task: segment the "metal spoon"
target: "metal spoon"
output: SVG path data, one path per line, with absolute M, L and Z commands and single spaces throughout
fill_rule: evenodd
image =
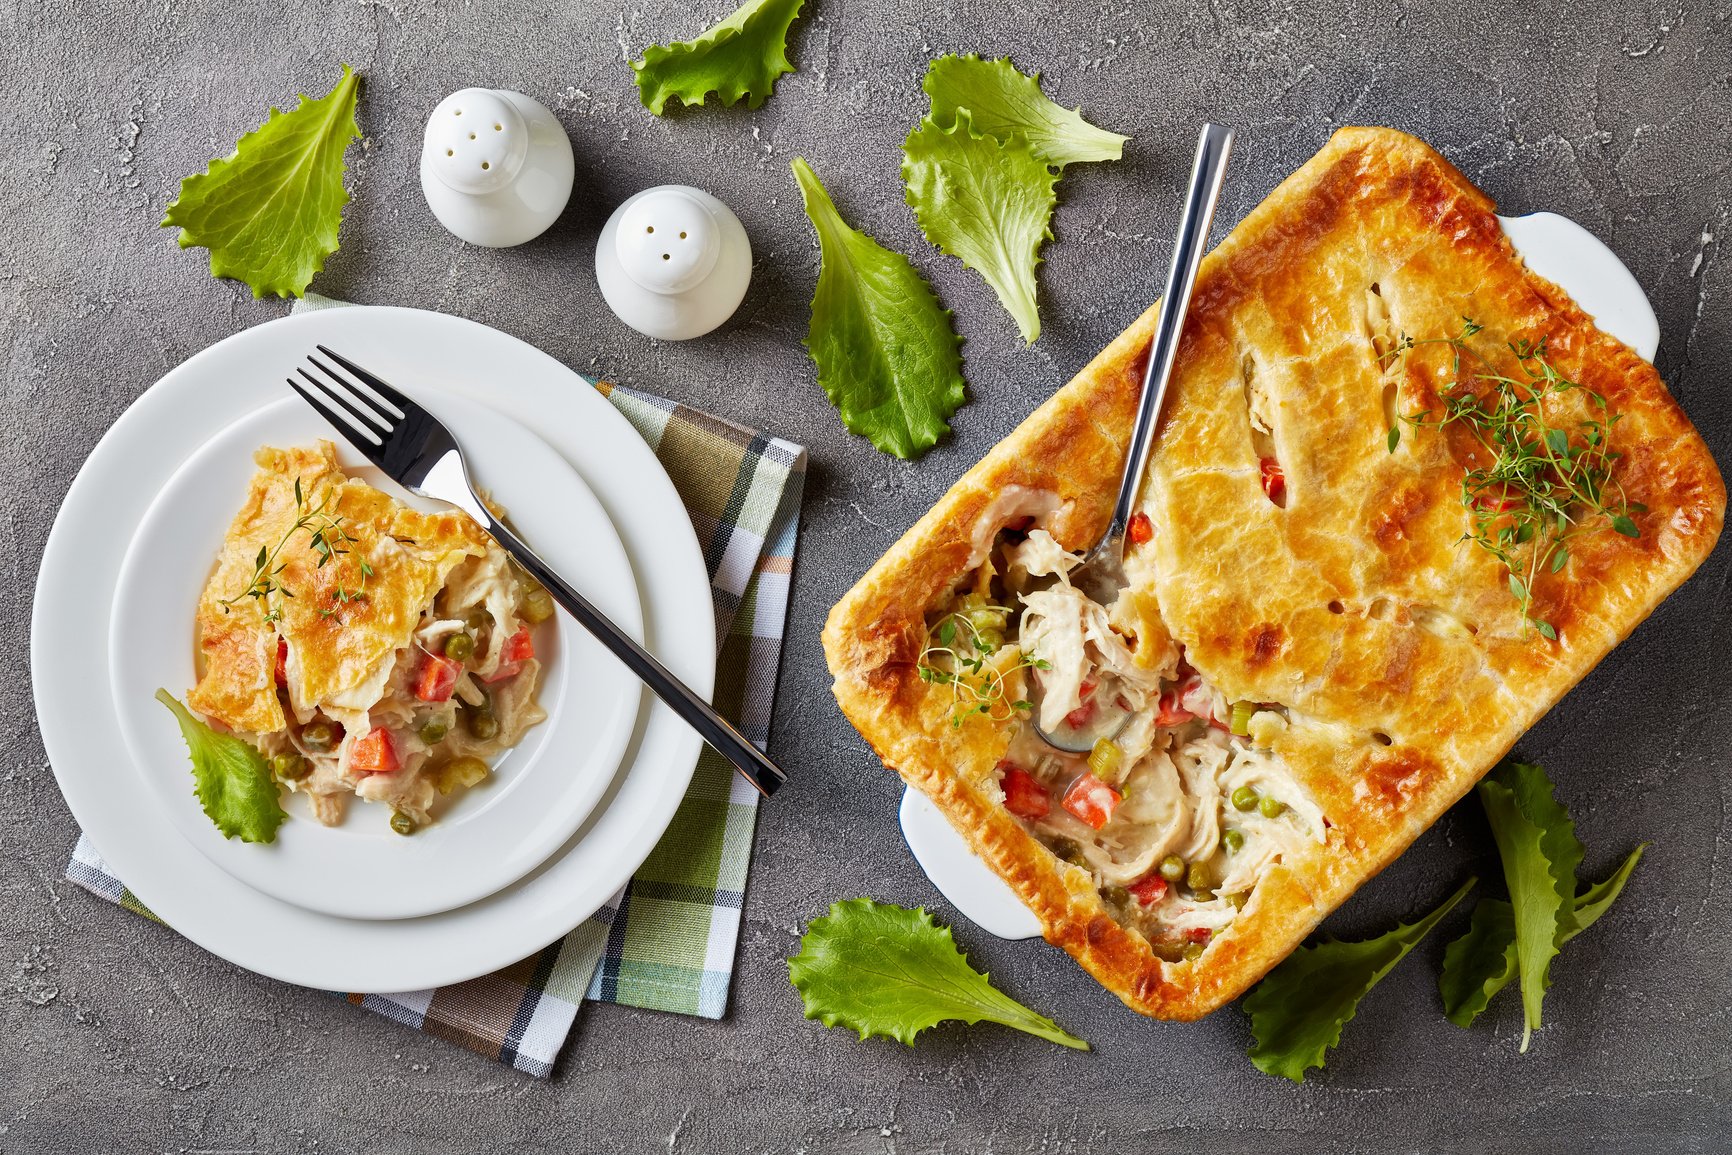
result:
M 1109 527 L 1070 574 L 1071 583 L 1101 605 L 1110 605 L 1126 583 L 1123 567 L 1125 541 L 1152 450 L 1154 435 L 1174 366 L 1185 319 L 1225 174 L 1233 138 L 1231 129 L 1207 123 L 1202 128 L 1164 292 L 1150 348 L 1142 395 L 1133 428 L 1118 496 Z M 1100 701 L 1090 720 L 1074 728 L 1067 723 L 1051 734 L 1038 726 L 1043 690 L 1038 674 L 1032 678 L 1031 694 L 1037 734 L 1048 744 L 1069 753 L 1088 752 L 1099 738 L 1116 736 L 1130 720 L 1130 713 L 1113 701 Z

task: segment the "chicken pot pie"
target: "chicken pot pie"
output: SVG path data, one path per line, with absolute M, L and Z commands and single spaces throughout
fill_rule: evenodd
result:
M 552 602 L 467 515 L 456 511 L 422 514 L 342 472 L 330 441 L 309 448 L 262 448 L 255 456 L 258 468 L 199 603 L 196 635 L 203 673 L 188 697 L 189 706 L 244 738 L 265 756 L 280 783 L 307 796 L 313 816 L 329 826 L 342 822 L 350 795 L 391 807 L 391 828 L 405 834 L 433 820 L 440 799 L 485 779 L 489 762 L 547 716 L 536 700 L 540 673 L 532 627 L 553 615 Z
M 1650 364 L 1595 326 L 1564 292 L 1527 270 L 1501 231 L 1492 202 L 1424 143 L 1390 129 L 1343 129 L 1236 228 L 1203 263 L 1126 557 L 1129 586 L 1107 605 L 1072 587 L 1066 575 L 1109 520 L 1156 314 L 1152 308 L 953 487 L 834 607 L 822 636 L 840 707 L 887 764 L 928 796 L 1042 921 L 1045 933 L 1136 1011 L 1163 1018 L 1196 1019 L 1237 996 L 1294 948 L 1327 913 L 1398 855 L 1708 555 L 1722 526 L 1724 487 L 1709 452 Z M 1097 739 L 1087 755 L 1062 754 L 1035 734 L 1035 721 L 1050 733 Z M 1040 718 L 1032 717 L 1032 679 L 1041 678 Z

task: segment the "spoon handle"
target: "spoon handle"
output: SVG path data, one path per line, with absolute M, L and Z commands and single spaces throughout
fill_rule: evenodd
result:
M 1111 549 L 1114 561 L 1122 559 L 1124 541 L 1148 464 L 1165 395 L 1173 371 L 1185 319 L 1199 266 L 1205 251 L 1216 206 L 1224 180 L 1233 138 L 1232 129 L 1205 123 L 1200 132 L 1195 159 L 1149 354 L 1142 394 L 1111 526 L 1101 545 Z

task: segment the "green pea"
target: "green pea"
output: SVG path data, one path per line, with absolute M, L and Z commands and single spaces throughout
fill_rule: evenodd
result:
M 1051 845 L 1051 849 L 1055 856 L 1062 860 L 1078 866 L 1087 866 L 1087 860 L 1079 844 L 1073 840 L 1066 838 L 1055 838 Z
M 996 629 L 980 629 L 975 636 L 977 648 L 981 653 L 991 653 L 1003 645 L 1004 639 L 1003 633 Z
M 455 632 L 447 637 L 444 646 L 444 656 L 459 662 L 467 660 L 473 653 L 475 648 L 474 638 L 468 632 Z
M 330 722 L 320 719 L 316 719 L 302 728 L 300 735 L 302 743 L 313 750 L 328 751 L 338 743 L 338 728 Z
M 1249 892 L 1240 892 L 1233 894 L 1227 895 L 1226 900 L 1233 906 L 1235 910 L 1242 910 L 1248 901 L 1249 897 Z
M 1223 833 L 1222 838 L 1223 843 L 1229 852 L 1238 852 L 1244 846 L 1244 834 L 1239 829 L 1228 829 Z
M 494 739 L 499 731 L 499 724 L 490 706 L 470 709 L 467 713 L 467 728 L 472 736 L 482 741 Z
M 1207 891 L 1213 884 L 1213 877 L 1206 863 L 1199 861 L 1190 864 L 1186 874 L 1186 885 L 1194 892 Z
M 310 773 L 311 767 L 307 759 L 296 752 L 276 754 L 271 760 L 272 772 L 281 781 L 298 781 L 304 778 Z
M 1171 883 L 1177 882 L 1185 876 L 1186 866 L 1184 860 L 1174 853 L 1164 857 L 1159 866 L 1159 872 L 1163 879 Z
M 416 831 L 416 824 L 409 816 L 399 811 L 393 811 L 389 823 L 391 829 L 398 834 L 408 836 Z
M 1114 885 L 1102 889 L 1102 896 L 1108 903 L 1122 907 L 1129 905 L 1130 893 L 1123 887 Z
M 1230 798 L 1231 804 L 1238 810 L 1242 812 L 1249 811 L 1258 805 L 1258 795 L 1254 788 L 1244 785 L 1234 790 Z
M 1270 796 L 1264 796 L 1258 803 L 1258 811 L 1263 817 L 1271 819 L 1277 818 L 1287 809 L 1286 804 Z
M 418 733 L 422 742 L 431 747 L 443 740 L 447 735 L 449 727 L 445 721 L 439 718 L 434 718 L 423 724 Z
M 1192 942 L 1185 945 L 1182 952 L 1183 958 L 1188 961 L 1194 960 L 1200 957 L 1204 951 L 1204 944 Z

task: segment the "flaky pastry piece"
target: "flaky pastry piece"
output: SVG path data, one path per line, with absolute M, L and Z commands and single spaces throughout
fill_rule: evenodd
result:
M 1528 271 L 1500 228 L 1492 201 L 1422 141 L 1389 129 L 1346 128 L 1278 187 L 1203 261 L 1141 506 L 1147 529 L 1126 557 L 1132 586 L 1109 613 L 1118 641 L 1147 671 L 1124 666 L 1122 683 L 1186 724 L 1152 734 L 1149 759 L 1203 743 L 1277 767 L 1291 803 L 1271 823 L 1322 817 L 1280 843 L 1247 890 L 1223 897 L 1210 890 L 1233 859 L 1226 832 L 1253 808 L 1187 793 L 1188 831 L 1218 825 L 1206 880 L 1165 879 L 1157 909 L 1102 873 L 1142 844 L 1137 831 L 1093 824 L 1114 801 L 1064 782 L 1093 768 L 1028 751 L 1030 654 L 994 652 L 988 708 L 961 711 L 955 678 L 932 677 L 931 652 L 955 649 L 956 621 L 982 621 L 980 606 L 1012 603 L 1030 541 L 1083 550 L 1106 528 L 1153 329 L 1154 306 L 954 485 L 833 609 L 822 636 L 840 707 L 885 763 L 927 796 L 1041 920 L 1045 934 L 1136 1011 L 1166 1019 L 1199 1018 L 1243 992 L 1451 806 L 1711 552 L 1723 521 L 1724 486 L 1706 447 L 1651 365 L 1597 327 L 1561 289 Z M 1504 565 L 1476 541 L 1462 481 L 1488 457 L 1472 428 L 1400 421 L 1442 409 L 1441 394 L 1463 375 L 1453 363 L 1465 316 L 1480 327 L 1467 345 L 1490 369 L 1520 378 L 1525 365 L 1506 345 L 1544 342 L 1545 363 L 1581 387 L 1546 401 L 1547 420 L 1566 429 L 1609 410 L 1612 488 L 1639 530 L 1633 538 L 1599 524 L 1570 538 L 1567 564 L 1533 578 L 1530 601 L 1517 600 Z M 1255 707 L 1263 724 L 1243 738 L 1185 695 L 1201 686 L 1219 701 Z M 1100 843 L 1072 856 L 1043 813 L 1100 830 Z M 1214 920 L 1170 942 L 1157 910 Z

